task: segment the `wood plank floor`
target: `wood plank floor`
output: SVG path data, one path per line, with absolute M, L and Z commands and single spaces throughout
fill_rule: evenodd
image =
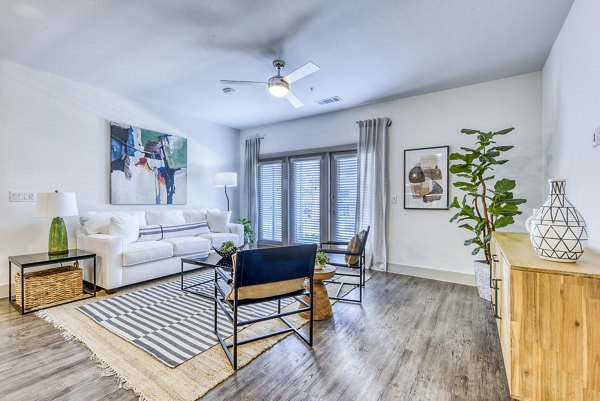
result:
M 362 305 L 338 302 L 334 307 L 334 318 L 315 324 L 315 345 L 312 350 L 292 336 L 283 340 L 206 395 L 205 400 L 422 400 L 441 401 L 448 400 L 499 401 L 510 400 L 507 387 L 495 322 L 484 302 L 479 299 L 475 288 L 461 285 L 386 273 L 375 273 L 367 285 L 365 298 Z M 0 303 L 0 400 L 136 400 L 132 392 L 117 388 L 115 380 L 100 376 L 101 371 L 89 357 L 89 352 L 81 345 L 64 341 L 59 333 L 50 325 L 31 315 L 21 317 L 4 298 Z

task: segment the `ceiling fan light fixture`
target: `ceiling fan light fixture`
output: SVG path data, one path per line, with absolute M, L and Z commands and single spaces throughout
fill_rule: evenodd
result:
M 278 97 L 284 97 L 288 94 L 289 90 L 289 86 L 287 82 L 281 77 L 276 76 L 269 79 L 268 86 L 269 93 L 273 96 Z
M 279 97 L 285 97 L 288 93 L 289 91 L 287 87 L 278 85 L 274 85 L 269 87 L 269 91 L 272 96 Z

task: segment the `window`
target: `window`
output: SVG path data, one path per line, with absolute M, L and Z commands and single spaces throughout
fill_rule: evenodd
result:
M 282 193 L 283 163 L 280 161 L 265 163 L 260 163 L 258 167 L 258 216 L 259 220 L 258 229 L 258 239 L 262 242 L 282 242 L 283 236 L 282 228 L 283 226 L 283 218 L 282 210 L 283 200 Z
M 313 158 L 291 159 L 290 162 L 291 169 L 290 194 L 290 242 L 295 244 L 304 243 L 320 243 L 321 221 L 321 157 L 311 157 Z
M 332 172 L 331 176 L 332 180 L 331 212 L 331 238 L 336 241 L 349 241 L 357 230 L 357 217 L 356 208 L 358 197 L 357 156 L 356 153 L 334 155 L 332 162 Z
M 356 231 L 356 209 L 358 189 L 357 180 L 357 161 L 356 150 L 350 151 L 325 152 L 305 154 L 285 155 L 266 159 L 259 162 L 258 176 L 258 240 L 262 243 L 300 244 L 307 243 L 317 243 L 328 240 L 349 241 Z

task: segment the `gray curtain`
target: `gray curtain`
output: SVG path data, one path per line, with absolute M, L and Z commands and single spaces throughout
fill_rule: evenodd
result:
M 371 226 L 368 241 L 366 245 L 366 267 L 385 271 L 387 267 L 386 210 L 388 180 L 387 163 L 388 129 L 391 124 L 390 118 L 378 118 L 358 122 L 360 132 L 358 148 L 359 197 L 357 207 L 358 220 L 360 229 Z
M 242 199 L 241 206 L 241 217 L 249 219 L 256 238 L 258 234 L 257 230 L 258 216 L 257 210 L 258 198 L 258 163 L 260 151 L 260 138 L 254 137 L 246 139 L 245 144 L 245 155 L 243 177 Z

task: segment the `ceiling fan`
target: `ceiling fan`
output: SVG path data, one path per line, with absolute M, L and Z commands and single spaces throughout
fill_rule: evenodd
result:
M 308 62 L 302 66 L 285 76 L 281 76 L 281 71 L 285 66 L 285 62 L 278 59 L 273 61 L 273 66 L 277 69 L 277 73 L 274 77 L 269 78 L 267 82 L 251 81 L 221 80 L 220 82 L 225 85 L 267 85 L 270 95 L 277 97 L 284 97 L 296 108 L 302 107 L 304 105 L 289 89 L 291 83 L 307 76 L 319 70 L 321 68 L 312 62 Z

